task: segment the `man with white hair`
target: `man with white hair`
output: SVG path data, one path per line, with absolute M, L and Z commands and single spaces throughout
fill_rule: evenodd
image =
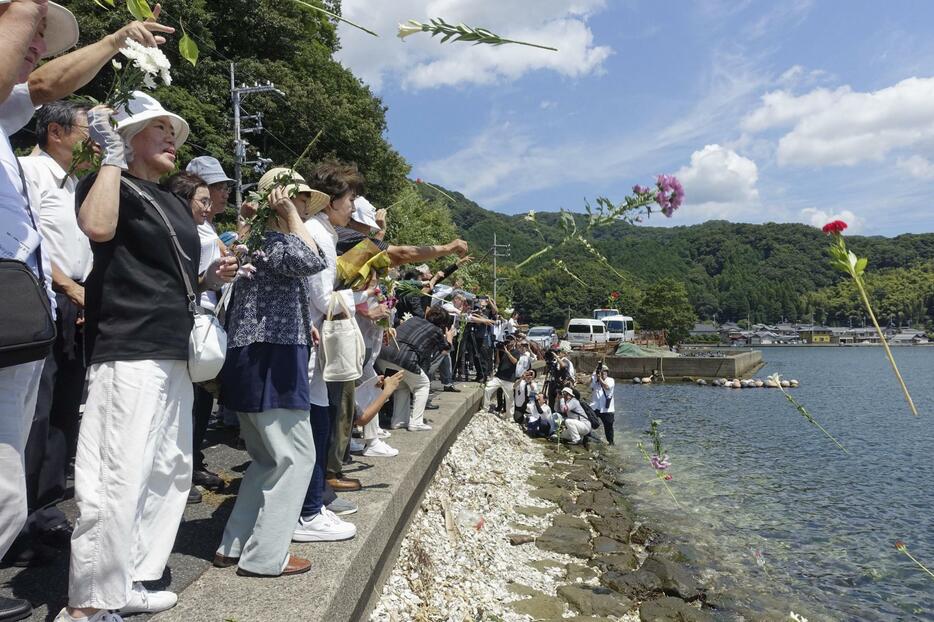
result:
M 47 290 L 50 308 L 54 309 L 55 302 L 51 287 L 51 260 L 41 249 L 42 238 L 36 226 L 38 206 L 31 206 L 21 169 L 8 138 L 25 126 L 33 116 L 36 106 L 61 99 L 87 84 L 114 55 L 129 37 L 151 46 L 165 41 L 154 33 L 175 31 L 155 22 L 134 22 L 97 42 L 33 70 L 40 59 L 59 54 L 73 47 L 78 41 L 78 26 L 73 14 L 58 4 L 44 0 L 0 0 L 0 58 L 8 59 L 0 64 L 0 127 L 3 131 L 0 152 L 0 257 L 22 263 Z M 43 366 L 42 353 L 39 357 L 0 368 L 0 471 L 5 475 L 0 481 L 0 555 L 5 553 L 25 521 L 27 508 L 23 454 L 35 409 L 39 380 Z M 31 605 L 25 600 L 0 597 L 0 621 L 23 619 L 31 614 Z M 13 305 L 22 305 L 22 300 L 9 300 L 4 312 L 13 314 Z M 95 622 L 104 618 L 92 615 L 88 620 Z

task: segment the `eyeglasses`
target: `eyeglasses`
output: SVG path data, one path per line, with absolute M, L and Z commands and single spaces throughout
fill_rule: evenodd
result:
M 213 201 L 209 198 L 201 198 L 199 199 L 195 199 L 195 202 L 199 204 L 206 209 L 210 209 L 213 208 Z
M 211 184 L 209 189 L 220 192 L 228 194 L 232 192 L 232 184 L 229 182 L 221 182 L 219 183 Z

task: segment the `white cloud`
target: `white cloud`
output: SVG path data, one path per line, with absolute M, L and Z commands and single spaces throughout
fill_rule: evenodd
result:
M 853 165 L 869 161 L 882 161 L 892 151 L 915 149 L 934 146 L 934 78 L 914 78 L 903 80 L 892 86 L 875 91 L 857 92 L 846 86 L 833 90 L 821 88 L 799 96 L 783 90 L 764 94 L 760 107 L 745 118 L 742 125 L 747 131 L 758 132 L 773 128 L 792 127 L 778 142 L 777 158 L 779 165 L 816 166 L 839 165 Z
M 612 52 L 609 47 L 594 45 L 593 35 L 586 22 L 590 15 L 604 8 L 606 0 L 514 0 L 508 3 L 489 0 L 398 0 L 376 3 L 363 0 L 343 0 L 342 15 L 378 32 L 382 36 L 374 38 L 344 24 L 338 25 L 343 46 L 336 57 L 378 91 L 386 79 L 398 81 L 405 88 L 417 89 L 466 84 L 490 84 L 514 80 L 534 70 L 551 70 L 568 77 L 577 77 L 602 71 L 602 65 Z M 524 46 L 508 45 L 495 48 L 452 42 L 441 45 L 439 37 L 432 38 L 427 34 L 415 34 L 401 41 L 395 36 L 398 23 L 413 19 L 425 22 L 434 17 L 441 17 L 449 22 L 484 27 L 506 38 L 518 39 L 558 47 L 559 53 Z
M 913 177 L 921 179 L 934 179 L 934 163 L 927 159 L 919 155 L 914 155 L 907 158 L 899 158 L 896 163 L 899 169 L 903 170 Z
M 858 216 L 851 210 L 845 209 L 834 212 L 817 208 L 805 208 L 800 211 L 801 222 L 820 228 L 829 222 L 836 220 L 841 220 L 848 223 L 848 233 L 856 233 L 860 231 L 864 224 L 864 219 Z
M 758 192 L 756 185 L 758 178 L 758 169 L 755 162 L 717 144 L 710 144 L 692 154 L 690 165 L 680 169 L 676 175 L 685 188 L 686 202 L 691 205 L 706 203 L 744 203 L 758 201 Z

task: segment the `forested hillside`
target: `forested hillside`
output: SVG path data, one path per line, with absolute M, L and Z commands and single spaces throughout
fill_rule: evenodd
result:
M 501 261 L 502 275 L 509 279 L 499 285 L 533 321 L 561 325 L 569 315 L 588 315 L 593 308 L 604 305 L 611 290 L 622 292 L 621 309 L 635 313 L 645 287 L 667 276 L 683 282 L 698 316 L 705 319 L 775 322 L 785 319 L 824 321 L 837 324 L 862 323 L 863 316 L 850 283 L 830 266 L 826 252 L 828 240 L 818 229 L 800 224 L 775 224 L 753 225 L 714 221 L 694 226 L 658 227 L 617 223 L 594 232 L 593 244 L 620 274 L 616 274 L 578 244 L 568 243 L 554 253 L 535 260 L 518 272 L 511 267 L 546 245 L 522 215 L 510 216 L 487 211 L 461 195 L 447 191 L 457 202 L 450 204 L 454 223 L 473 247 L 488 248 L 496 231 L 499 243 L 512 244 L 511 257 Z M 882 322 L 926 324 L 934 317 L 934 234 L 910 234 L 894 238 L 847 236 L 848 246 L 860 256 L 869 256 L 869 285 Z M 536 218 L 548 243 L 558 243 L 563 237 L 556 213 L 539 213 Z M 553 262 L 554 257 L 562 259 L 571 273 L 587 285 L 581 284 Z M 433 191 L 421 190 L 427 198 Z

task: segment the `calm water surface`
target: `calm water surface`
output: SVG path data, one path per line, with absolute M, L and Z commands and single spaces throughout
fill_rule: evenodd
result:
M 635 488 L 636 505 L 666 532 L 690 538 L 709 558 L 708 580 L 719 587 L 750 587 L 788 603 L 788 608 L 817 620 L 934 620 L 934 580 L 893 547 L 896 540 L 904 540 L 914 556 L 934 569 L 934 348 L 896 348 L 894 354 L 921 416 L 911 415 L 881 348 L 788 348 L 763 348 L 766 365 L 757 375 L 762 378 L 775 372 L 802 382 L 792 393 L 851 453 L 846 455 L 791 407 L 777 390 L 698 387 L 690 383 L 645 386 L 617 383 L 617 442 Z M 634 447 L 638 439 L 652 445 L 644 433 L 652 419 L 661 419 L 665 445 L 673 463 L 671 487 L 683 507 L 679 509 L 653 477 L 653 471 Z

